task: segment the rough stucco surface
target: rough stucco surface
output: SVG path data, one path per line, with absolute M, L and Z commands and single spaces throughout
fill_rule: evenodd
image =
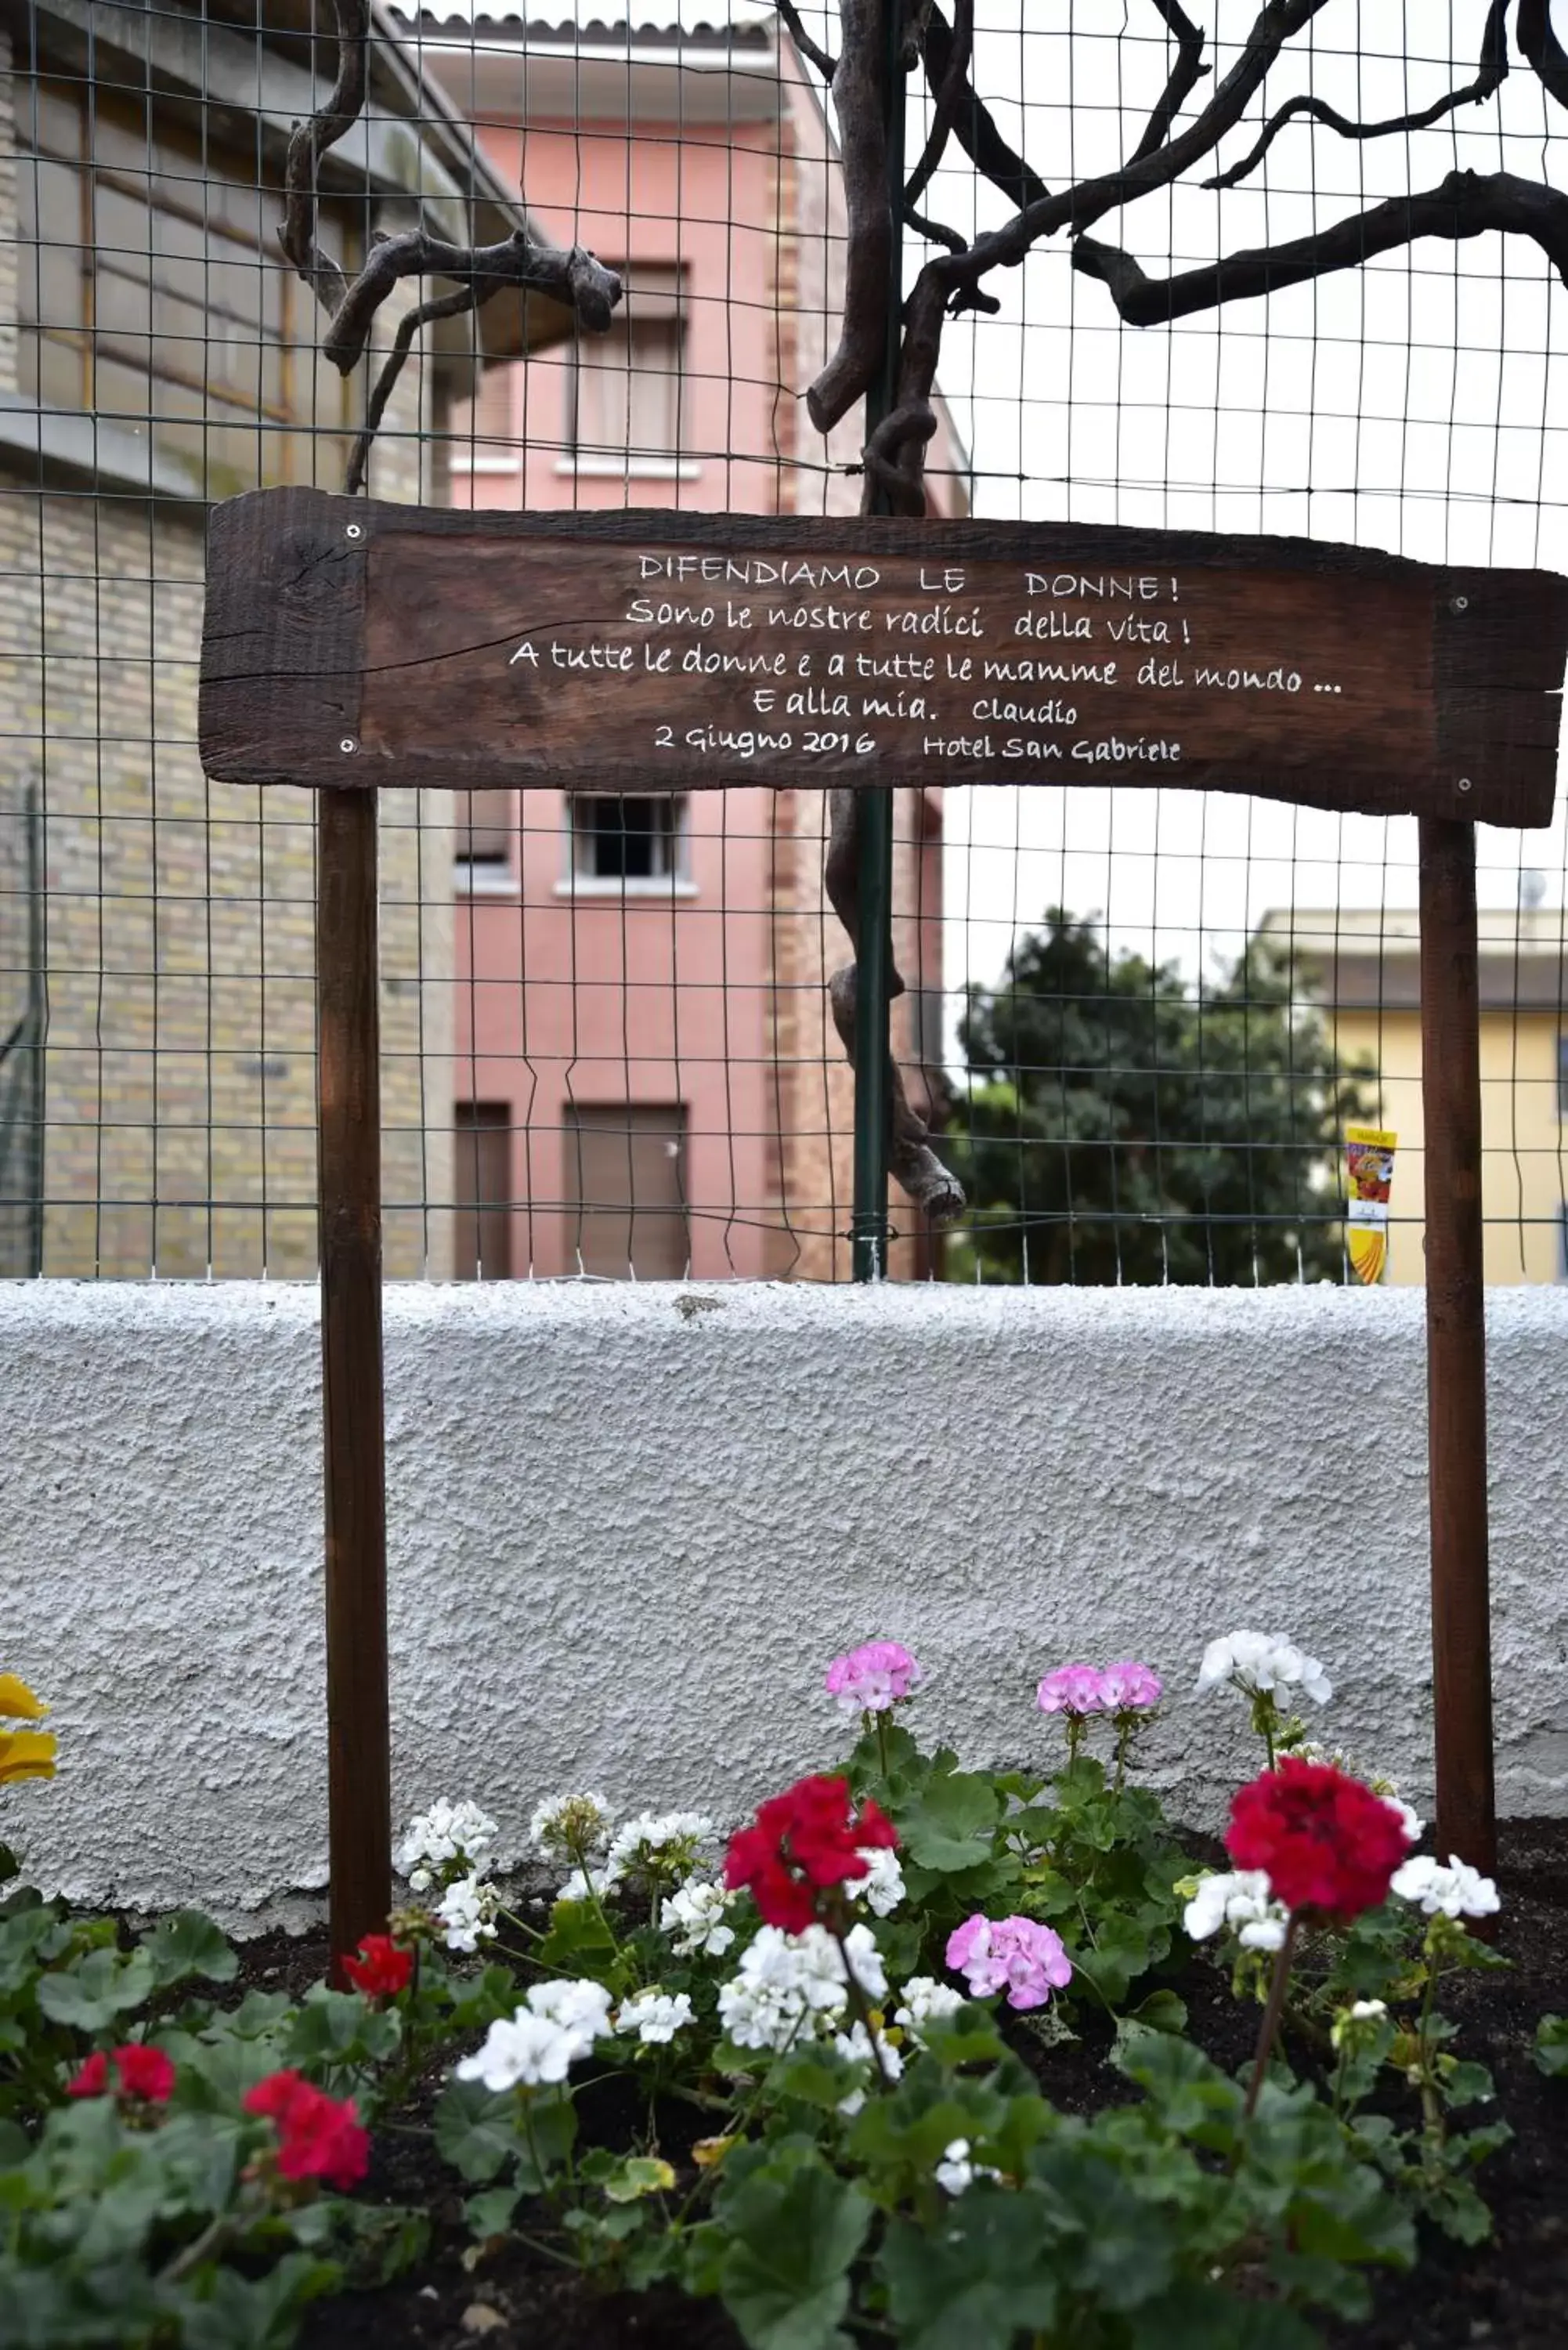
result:
M 977 1762 L 1041 1758 L 1054 1736 L 1032 1705 L 1038 1673 L 1063 1659 L 1147 1657 L 1172 1688 L 1150 1759 L 1183 1816 L 1211 1819 L 1252 1757 L 1238 1701 L 1190 1694 L 1204 1639 L 1241 1626 L 1288 1632 L 1324 1659 L 1338 1687 L 1321 1728 L 1355 1759 L 1393 1772 L 1418 1805 L 1431 1791 L 1422 1304 L 1419 1294 L 727 1289 L 510 1284 L 489 1290 L 390 1286 L 386 1295 L 394 1788 L 401 1810 L 442 1793 L 477 1796 L 503 1821 L 509 1859 L 540 1793 L 587 1783 L 625 1806 L 702 1804 L 727 1816 L 838 1747 L 819 1674 L 833 1652 L 873 1633 L 906 1639 L 928 1669 L 919 1721 Z M 63 1762 L 55 1783 L 13 1790 L 0 1831 L 23 1845 L 35 1883 L 131 1908 L 195 1900 L 236 1926 L 293 1912 L 326 1867 L 317 1299 L 314 1288 L 45 1284 L 0 1288 L 3 1666 L 52 1698 Z M 1567 1810 L 1568 1295 L 1516 1289 L 1490 1297 L 1495 1645 L 1501 1807 L 1518 1814 Z

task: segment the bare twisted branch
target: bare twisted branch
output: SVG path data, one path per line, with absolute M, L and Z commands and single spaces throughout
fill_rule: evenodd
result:
M 1486 176 L 1459 170 L 1429 192 L 1390 200 L 1321 232 L 1270 247 L 1242 251 L 1164 281 L 1150 280 L 1132 255 L 1084 236 L 1071 249 L 1074 267 L 1106 285 L 1120 317 L 1136 327 L 1161 324 L 1231 301 L 1264 295 L 1348 268 L 1428 236 L 1460 242 L 1491 231 L 1526 235 L 1535 240 L 1568 285 L 1568 193 L 1503 172 Z
M 569 306 L 584 330 L 605 331 L 622 292 L 620 277 L 578 246 L 563 251 L 535 244 L 522 228 L 490 246 L 462 246 L 420 230 L 373 240 L 366 265 L 351 283 L 318 239 L 317 181 L 321 157 L 348 131 L 363 109 L 367 91 L 369 0 L 332 0 L 337 43 L 337 76 L 326 104 L 291 135 L 285 169 L 285 214 L 277 234 L 284 254 L 330 315 L 321 345 L 325 356 L 346 376 L 357 366 L 369 346 L 378 311 L 404 276 L 431 275 L 453 279 L 459 290 L 418 303 L 403 317 L 367 404 L 366 421 L 348 460 L 347 485 L 351 493 L 361 487 L 372 442 L 419 330 L 429 322 L 480 307 L 506 287 L 545 293 Z
M 1131 160 L 1138 161 L 1164 146 L 1175 119 L 1196 83 L 1212 70 L 1201 61 L 1205 34 L 1189 20 L 1179 0 L 1152 0 L 1152 4 L 1178 43 L 1178 56 L 1158 104 Z
M 1273 115 L 1251 150 L 1238 164 L 1201 183 L 1208 189 L 1225 190 L 1244 181 L 1264 158 L 1279 134 L 1292 120 L 1309 117 L 1350 140 L 1363 141 L 1429 128 L 1465 104 L 1484 102 L 1493 95 L 1508 74 L 1507 17 L 1511 0 L 1493 0 L 1483 34 L 1480 59 L 1473 80 L 1421 110 L 1372 123 L 1355 122 L 1313 95 L 1293 97 Z

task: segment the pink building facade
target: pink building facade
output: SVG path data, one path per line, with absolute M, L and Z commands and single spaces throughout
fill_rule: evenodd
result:
M 821 889 L 825 795 L 806 787 L 782 793 L 710 789 L 614 800 L 539 792 L 475 795 L 457 811 L 457 1271 L 480 1276 L 842 1277 L 846 1270 L 852 1092 L 826 1008 L 825 978 L 849 952 Z M 515 19 L 418 23 L 426 64 L 476 125 L 488 155 L 555 239 L 585 244 L 625 273 L 627 296 L 613 334 L 492 371 L 473 409 L 450 420 L 452 498 L 478 505 L 823 514 L 857 509 L 858 419 L 824 442 L 807 422 L 801 394 L 836 338 L 843 208 L 836 161 L 823 111 L 772 11 L 742 0 L 726 26 L 524 25 Z M 896 949 L 910 991 L 896 1008 L 895 1044 L 916 1100 L 940 1055 L 940 795 L 898 793 Z M 966 510 L 961 453 L 945 421 L 931 468 L 942 509 Z M 890 1268 L 907 1278 L 930 1270 L 930 1253 L 908 1209 Z

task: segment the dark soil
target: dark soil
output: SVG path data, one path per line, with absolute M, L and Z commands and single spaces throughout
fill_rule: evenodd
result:
M 1542 2012 L 1568 2008 L 1568 1822 L 1526 1822 L 1504 1827 L 1499 1881 L 1504 1898 L 1496 1945 L 1513 1962 L 1512 1973 L 1461 1976 L 1444 1984 L 1443 2010 L 1459 2024 L 1462 2054 L 1490 2067 L 1499 2102 L 1476 2118 L 1506 2117 L 1516 2137 L 1485 2164 L 1478 2180 L 1495 2218 L 1491 2241 L 1468 2248 L 1425 2230 L 1417 2269 L 1383 2281 L 1367 2323 L 1324 2329 L 1332 2350 L 1568 2349 L 1568 2083 L 1544 2078 L 1533 2064 L 1534 2027 Z M 455 2181 L 421 2138 L 380 2132 L 367 2194 L 431 2212 L 432 2248 L 421 2269 L 388 2287 L 317 2305 L 300 2337 L 304 2350 L 741 2350 L 740 2337 L 720 2307 L 671 2293 L 606 2296 L 518 2247 L 465 2267 L 466 2235 Z M 1231 2001 L 1224 1975 L 1200 1964 L 1175 1985 L 1188 2003 L 1190 2034 L 1226 2067 L 1238 2068 L 1250 2056 L 1257 2017 Z M 1045 2049 L 1021 2033 L 1018 2043 L 1059 2107 L 1085 2112 L 1127 2092 L 1095 2040 Z M 301 1993 L 324 1970 L 324 1938 L 274 1935 L 246 1947 L 242 1981 Z M 583 2115 L 585 2138 L 624 2142 L 630 2117 L 610 2105 Z

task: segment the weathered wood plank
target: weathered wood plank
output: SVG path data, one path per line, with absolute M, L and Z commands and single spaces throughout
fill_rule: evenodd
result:
M 903 783 L 1162 784 L 1245 792 L 1330 808 L 1540 825 L 1550 821 L 1568 618 L 1568 581 L 1546 573 L 1456 571 L 1313 542 L 1030 525 L 674 515 L 524 515 L 404 508 L 292 490 L 251 494 L 213 515 L 201 727 L 203 764 L 220 780 L 472 787 L 546 784 L 577 790 Z

